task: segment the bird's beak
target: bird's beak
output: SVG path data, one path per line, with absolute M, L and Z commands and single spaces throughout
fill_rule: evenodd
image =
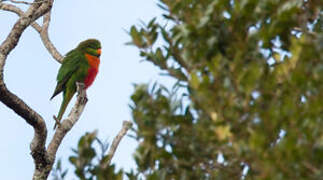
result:
M 101 54 L 101 49 L 98 49 L 97 52 L 100 56 Z

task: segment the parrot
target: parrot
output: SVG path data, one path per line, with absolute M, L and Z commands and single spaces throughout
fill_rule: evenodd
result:
M 54 128 L 55 129 L 57 125 L 59 125 L 65 111 L 70 101 L 76 92 L 77 88 L 76 82 L 84 83 L 86 89 L 91 86 L 94 81 L 99 69 L 100 62 L 101 48 L 101 44 L 99 40 L 95 39 L 90 39 L 80 42 L 77 47 L 66 54 L 64 58 L 61 66 L 58 72 L 57 78 L 57 84 L 54 92 L 50 100 L 51 100 L 57 95 L 63 91 L 63 100 L 60 107 L 57 117 L 53 116 L 56 121 Z

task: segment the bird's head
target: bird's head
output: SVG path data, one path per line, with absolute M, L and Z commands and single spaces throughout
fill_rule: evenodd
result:
M 100 41 L 99 41 L 95 39 L 89 39 L 87 40 L 86 40 L 80 43 L 77 48 L 78 49 L 85 53 L 95 56 L 100 57 L 101 53 L 101 45 Z

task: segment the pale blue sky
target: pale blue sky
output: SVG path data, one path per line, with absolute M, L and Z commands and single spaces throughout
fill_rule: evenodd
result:
M 81 118 L 64 140 L 59 150 L 57 157 L 63 159 L 63 166 L 68 166 L 67 157 L 72 153 L 71 148 L 76 146 L 79 137 L 85 133 L 98 129 L 100 137 L 104 139 L 109 137 L 110 142 L 120 129 L 123 120 L 132 119 L 128 105 L 133 88 L 132 83 L 151 82 L 162 79 L 158 75 L 158 69 L 148 63 L 140 63 L 139 51 L 135 47 L 123 45 L 131 39 L 123 29 L 129 29 L 132 24 L 139 24 L 139 20 L 147 21 L 156 16 L 160 17 L 161 11 L 156 5 L 156 0 L 123 0 L 115 1 L 93 0 L 69 0 L 67 1 L 55 1 L 53 8 L 52 17 L 49 32 L 51 40 L 62 54 L 75 47 L 79 42 L 88 38 L 96 38 L 102 41 L 102 51 L 100 71 L 94 84 L 88 90 L 89 101 Z M 52 94 L 56 84 L 56 76 L 59 65 L 50 55 L 44 47 L 37 32 L 30 27 L 23 34 L 18 45 L 9 55 L 5 68 L 5 82 L 10 90 L 20 97 L 29 105 L 42 115 L 46 121 L 49 132 L 48 140 L 52 138 L 54 121 L 52 116 L 57 114 L 61 100 L 61 96 L 49 102 L 49 98 Z M 1 142 L 0 147 L 0 170 L 1 168 L 0 179 L 20 180 L 25 179 L 31 179 L 34 167 L 30 154 L 29 145 L 33 135 L 33 130 L 24 120 L 0 103 L 0 118 L 1 122 L 0 131 Z M 126 136 L 121 143 L 113 160 L 119 168 L 128 169 L 135 166 L 132 156 L 137 142 Z M 8 12 L 0 11 L 0 43 L 6 37 L 17 18 L 15 14 Z M 74 173 L 70 170 L 69 174 Z

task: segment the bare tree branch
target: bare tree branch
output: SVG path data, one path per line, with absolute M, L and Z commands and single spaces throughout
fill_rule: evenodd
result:
M 43 21 L 42 31 L 40 33 L 41 38 L 44 45 L 50 53 L 55 60 L 60 63 L 62 63 L 64 57 L 58 52 L 56 48 L 50 40 L 49 38 L 48 31 L 49 24 L 50 22 L 51 13 L 49 10 L 49 12 L 45 14 Z
M 102 165 L 105 166 L 102 168 L 106 168 L 109 164 L 110 166 L 111 161 L 118 146 L 121 140 L 127 132 L 131 127 L 132 126 L 132 122 L 128 121 L 123 121 L 123 123 L 122 128 L 114 139 L 109 149 L 108 155 L 109 157 L 109 159 L 106 164 Z
M 53 138 L 50 143 L 47 150 L 48 154 L 51 159 L 55 159 L 56 153 L 58 149 L 58 148 L 62 141 L 64 137 L 71 129 L 78 120 L 80 117 L 82 113 L 87 102 L 86 92 L 85 87 L 83 83 L 77 83 L 77 84 L 78 91 L 77 100 L 69 115 L 61 124 L 57 129 L 55 133 Z
M 1 0 L 3 1 L 7 1 L 13 3 L 20 4 L 31 5 L 37 3 L 41 3 L 46 1 L 48 0 L 44 0 L 36 2 L 28 2 L 24 1 L 12 0 Z
M 11 51 L 15 48 L 22 34 L 27 27 L 31 25 L 40 35 L 44 45 L 56 61 L 60 63 L 62 62 L 64 57 L 60 54 L 50 40 L 48 34 L 48 29 L 50 21 L 50 11 L 54 0 L 35 0 L 31 3 L 23 1 L 17 1 L 11 0 L 10 2 L 30 5 L 27 11 L 24 12 L 16 6 L 4 3 L 0 0 L 0 10 L 10 11 L 17 14 L 19 18 L 7 37 L 0 46 L 0 101 L 15 112 L 34 128 L 34 136 L 30 146 L 32 156 L 34 160 L 35 168 L 33 180 L 46 180 L 49 174 L 55 161 L 55 157 L 58 149 L 63 139 L 79 119 L 87 102 L 86 93 L 83 83 L 77 84 L 78 90 L 77 100 L 72 110 L 68 116 L 57 129 L 47 149 L 45 147 L 47 135 L 47 128 L 44 120 L 38 113 L 28 106 L 25 102 L 8 90 L 4 82 L 4 76 L 3 72 L 7 57 Z M 109 159 L 108 163 L 105 166 L 109 165 L 114 154 L 121 140 L 132 125 L 132 123 L 124 120 L 122 129 L 114 139 L 108 153 Z M 41 26 L 34 21 L 43 15 L 43 25 Z
M 8 107 L 17 113 L 17 114 L 25 119 L 27 123 L 31 125 L 34 129 L 34 136 L 32 141 L 30 145 L 31 153 L 33 157 L 36 164 L 42 164 L 47 163 L 47 159 L 45 155 L 45 145 L 47 134 L 47 130 L 45 122 L 43 118 L 36 112 L 32 109 L 23 101 L 15 95 L 8 90 L 3 82 L 4 81 L 0 81 L 0 101 L 2 102 Z
M 52 166 L 55 160 L 57 151 L 62 141 L 65 136 L 71 129 L 78 120 L 80 117 L 82 113 L 87 102 L 86 92 L 84 84 L 80 83 L 78 84 L 77 85 L 78 89 L 78 93 L 77 100 L 69 115 L 56 130 L 54 136 L 49 145 L 46 152 L 47 153 L 47 157 L 49 161 L 51 164 L 42 169 L 35 169 L 34 176 L 33 174 L 33 179 L 43 179 L 44 177 L 48 178 L 47 177 L 50 172 L 52 168 Z
M 19 16 L 22 16 L 24 12 L 19 8 L 16 6 L 9 4 L 1 3 L 0 1 L 0 9 L 2 10 L 9 11 L 15 13 Z M 31 24 L 34 29 L 38 32 L 40 33 L 42 28 L 41 27 L 38 23 L 34 22 Z
M 12 93 L 7 89 L 3 80 L 3 70 L 7 56 L 13 48 L 14 49 L 18 42 L 20 37 L 25 29 L 35 20 L 40 17 L 40 13 L 38 17 L 33 15 L 40 6 L 40 4 L 34 4 L 20 17 L 5 40 L 0 47 L 0 95 L 1 93 L 0 99 L 4 104 L 13 110 L 27 121 L 27 123 L 33 126 L 35 130 L 35 135 L 34 140 L 36 137 L 40 137 L 46 141 L 46 137 L 47 131 L 46 126 L 41 116 L 34 111 L 26 104 L 20 99 Z M 31 148 L 35 147 L 44 146 L 45 142 L 42 140 L 37 143 L 32 143 Z M 50 6 L 48 4 L 48 7 L 43 9 L 43 13 L 49 10 Z M 0 7 L 3 6 L 1 2 Z M 32 141 L 35 142 L 37 141 Z
M 20 4 L 31 5 L 32 3 L 24 1 L 8 0 L 1 0 L 4 1 L 8 1 L 8 2 Z
M 43 23 L 42 28 L 38 23 L 34 22 L 31 24 L 34 29 L 39 33 L 42 41 L 44 45 L 47 49 L 48 51 L 57 62 L 62 63 L 64 57 L 59 53 L 51 41 L 50 41 L 48 33 L 48 29 L 50 21 L 50 15 L 51 15 L 50 11 L 47 13 L 46 13 L 43 19 Z M 24 12 L 19 8 L 16 6 L 9 4 L 1 3 L 0 1 L 0 9 L 7 11 L 9 11 L 17 14 L 18 16 L 22 16 Z
M 40 4 L 32 4 L 25 13 L 18 19 L 13 28 L 7 37 L 1 45 L 0 48 L 0 52 L 3 56 L 1 60 L 0 58 L 1 66 L 0 67 L 2 70 L 5 63 L 5 61 L 7 56 L 11 51 L 17 44 L 19 40 L 21 35 L 26 28 L 35 20 L 40 17 L 41 14 L 38 13 L 38 16 L 35 15 L 38 8 L 40 8 Z M 1 5 L 2 7 L 2 2 Z M 47 11 L 49 10 L 48 8 Z
M 44 4 L 40 3 L 36 3 L 31 5 L 26 12 L 21 14 L 20 18 L 17 20 L 9 34 L 0 46 L 0 101 L 4 103 L 6 106 L 14 111 L 20 116 L 29 124 L 34 128 L 34 136 L 30 146 L 32 156 L 34 160 L 35 165 L 35 169 L 41 169 L 49 164 L 45 147 L 46 140 L 47 134 L 47 130 L 46 125 L 44 120 L 38 113 L 28 106 L 25 102 L 15 95 L 8 90 L 4 82 L 4 76 L 3 71 L 8 54 L 15 48 L 22 34 L 27 27 L 37 19 L 48 11 L 49 11 L 52 5 L 53 0 Z M 3 6 L 3 3 L 0 3 L 0 10 Z M 34 2 L 40 2 L 36 0 L 35 0 Z

